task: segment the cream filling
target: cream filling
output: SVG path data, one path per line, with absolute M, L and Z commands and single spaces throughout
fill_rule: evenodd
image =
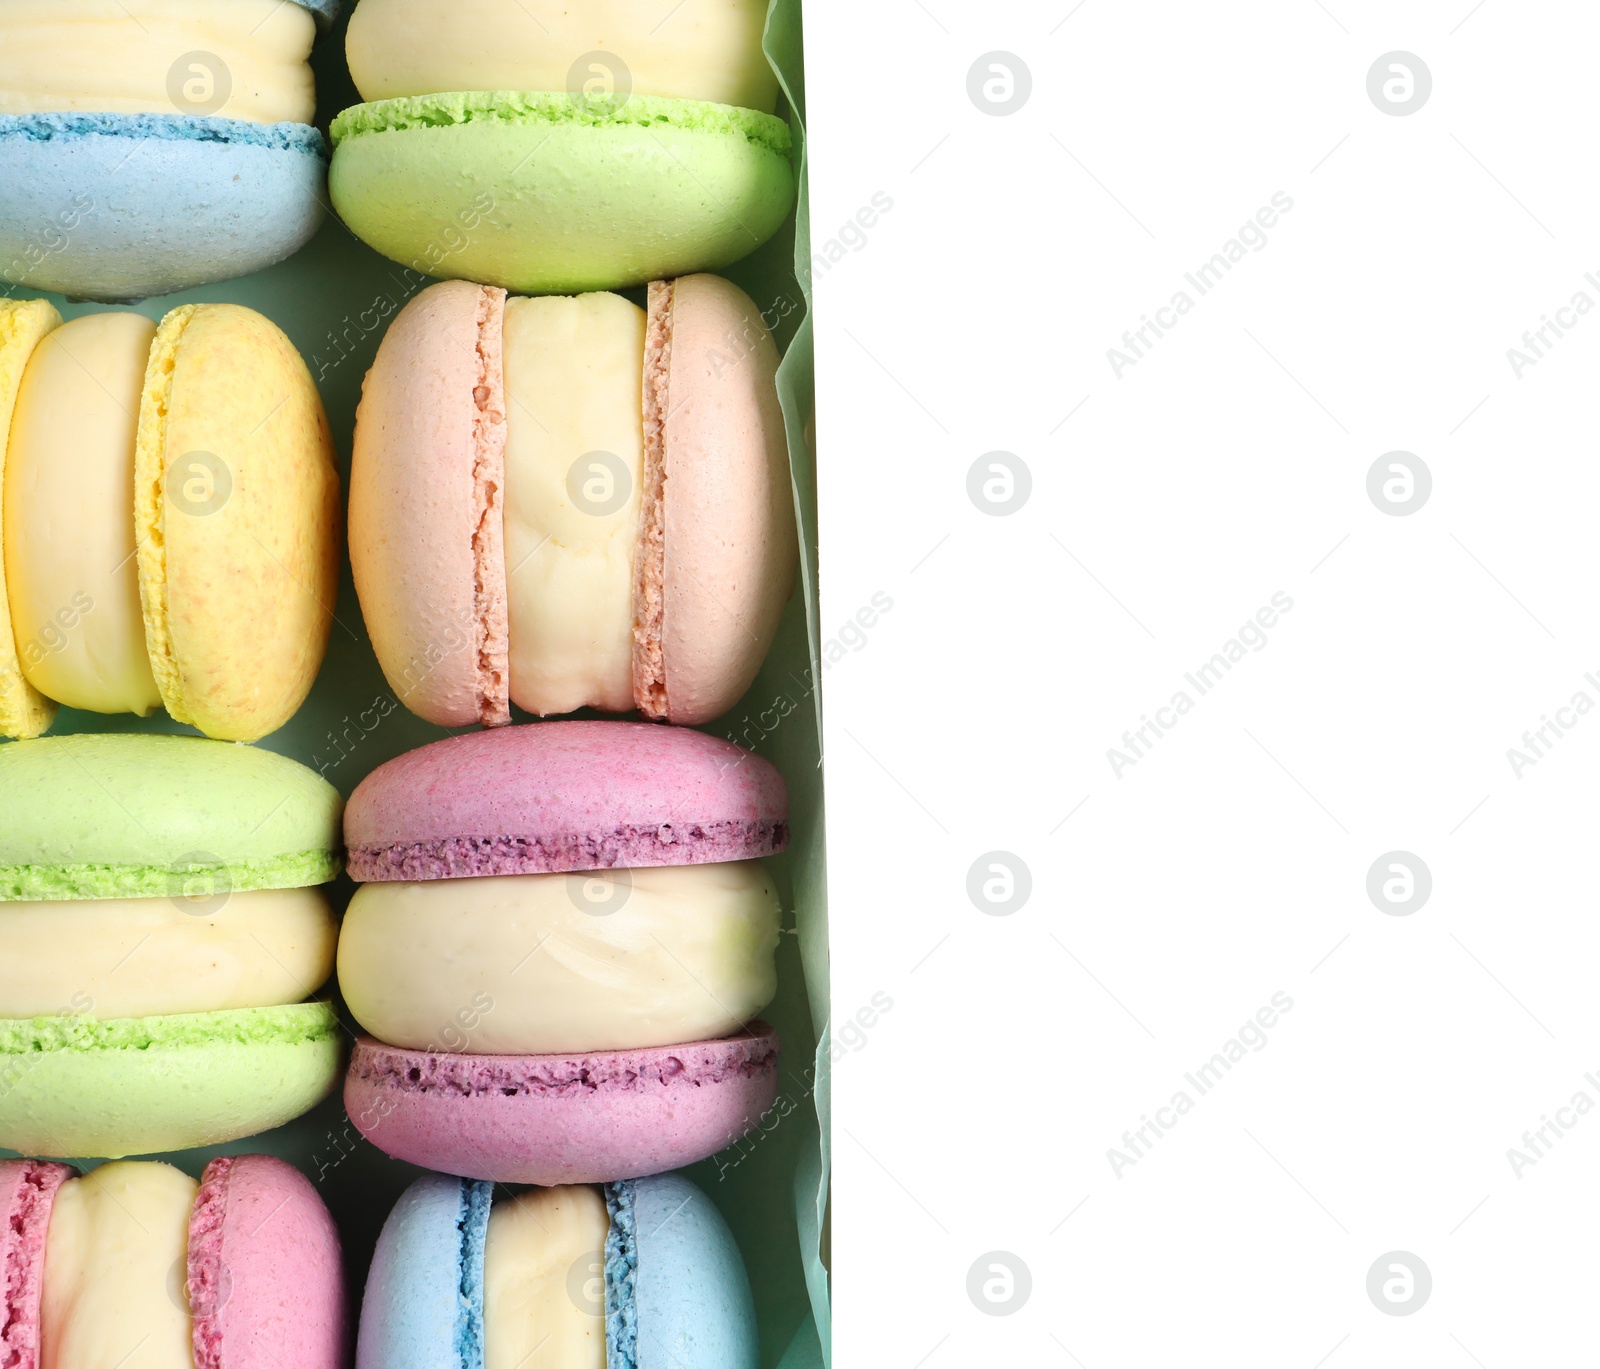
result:
M 615 293 L 508 300 L 505 309 L 503 338 L 507 421 L 505 456 L 504 547 L 508 593 L 510 697 L 519 707 L 539 715 L 567 713 L 587 705 L 614 713 L 632 710 L 633 557 L 637 540 L 643 469 L 642 377 L 646 318 L 644 311 Z
M 771 113 L 776 107 L 777 81 L 760 47 L 767 8 L 765 0 L 690 0 L 673 10 L 669 0 L 654 6 L 634 0 L 586 0 L 581 4 L 528 3 L 524 0 L 452 0 L 444 23 L 439 0 L 362 0 L 348 24 L 346 53 L 351 74 L 364 100 L 467 90 L 568 91 L 654 95 L 735 105 Z
M 40 1335 L 40 1369 L 193 1369 L 192 1326 L 185 1296 L 188 1223 L 199 1184 L 164 1162 L 112 1162 L 61 1185 L 55 1197 L 46 1239 Z
M 41 902 L 0 902 L 0 1018 L 22 1018 L 69 1013 L 107 1019 L 239 1009 L 302 1002 L 327 980 L 333 968 L 338 933 L 336 920 L 322 889 L 262 890 L 233 893 L 218 892 L 208 875 L 185 881 L 175 876 L 172 897 Z
M 364 1029 L 385 1043 L 413 1049 L 490 1054 L 586 1052 L 689 1043 L 732 1035 L 776 995 L 775 956 L 781 913 L 773 881 L 760 861 L 625 870 L 366 884 L 359 887 L 345 915 L 338 952 L 338 979 L 347 1004 Z
M 606 1369 L 604 1250 L 610 1223 L 600 1190 L 586 1185 L 532 1189 L 492 1208 L 487 1229 L 484 1271 L 484 1369 Z
M 110 312 L 83 316 L 53 331 L 38 345 L 24 373 L 14 414 L 4 470 L 3 509 L 6 576 L 13 629 L 25 677 L 39 692 L 65 705 L 95 712 L 148 714 L 161 703 L 147 653 L 139 596 L 133 513 L 133 459 L 141 392 L 155 325 L 137 314 Z
M 315 32 L 314 18 L 302 5 L 278 0 L 4 0 L 0 20 L 0 115 L 61 111 L 173 114 L 223 117 L 265 123 L 284 121 L 312 123 L 315 111 L 314 79 L 308 61 Z

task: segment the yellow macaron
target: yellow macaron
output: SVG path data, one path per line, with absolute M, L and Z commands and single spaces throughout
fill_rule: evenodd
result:
M 298 352 L 275 324 L 247 308 L 226 304 L 184 305 L 156 323 L 132 313 L 88 314 L 67 323 L 45 301 L 0 301 L 0 713 L 0 733 L 32 737 L 48 729 L 57 704 L 96 712 L 148 714 L 157 706 L 212 737 L 249 742 L 282 726 L 305 699 L 324 654 L 336 591 L 340 494 L 334 450 L 319 394 Z

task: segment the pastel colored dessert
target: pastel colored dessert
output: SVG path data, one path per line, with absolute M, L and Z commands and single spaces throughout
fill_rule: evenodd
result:
M 594 0 L 538 13 L 516 0 L 363 0 L 349 22 L 345 54 L 363 102 L 335 117 L 329 186 L 333 205 L 352 230 L 381 253 L 431 275 L 493 284 L 532 294 L 610 289 L 729 265 L 765 242 L 785 220 L 795 195 L 789 125 L 774 114 L 779 86 L 762 49 L 767 0 L 723 0 L 673 15 L 642 0 Z
M 340 799 L 332 786 L 298 763 L 270 752 L 197 738 L 89 734 L 0 745 L 0 974 L 0 1145 L 25 1154 L 69 1157 L 151 1154 L 238 1139 L 275 1127 L 309 1110 L 336 1087 L 343 1062 L 343 1028 L 326 1002 L 309 1001 L 334 965 L 338 923 L 320 885 L 338 874 Z
M 0 282 L 102 301 L 129 301 L 247 274 L 290 256 L 313 235 L 322 220 L 328 146 L 314 125 L 315 95 L 309 56 L 314 38 L 336 16 L 335 0 L 8 0 L 0 8 Z
M 356 1369 L 510 1369 L 531 1364 L 558 1365 L 565 1369 L 754 1369 L 758 1362 L 757 1326 L 749 1282 L 737 1244 L 719 1212 L 703 1192 L 680 1173 L 609 1183 L 600 1188 L 579 1186 L 533 1189 L 493 1205 L 493 1185 L 434 1174 L 421 1177 L 406 1190 L 383 1226 L 367 1279 L 356 1354 Z
M 345 913 L 338 953 L 339 982 L 347 1007 L 368 1034 L 358 1037 L 345 1087 L 346 1112 L 368 1139 L 393 1157 L 470 1178 L 542 1184 L 598 1182 L 656 1173 L 704 1159 L 750 1131 L 777 1097 L 777 1035 L 756 1016 L 775 994 L 780 905 L 762 858 L 787 846 L 787 790 L 771 765 L 724 741 L 687 730 L 623 722 L 561 722 L 466 734 L 424 747 L 380 766 L 356 788 L 345 813 L 350 873 L 362 883 Z
M 732 709 L 761 667 L 793 585 L 798 556 L 789 461 L 775 382 L 778 353 L 754 303 L 718 276 L 696 275 L 650 284 L 645 310 L 616 294 L 509 299 L 497 288 L 450 281 L 422 291 L 395 317 L 366 378 L 355 432 L 350 499 L 350 559 L 368 630 L 386 677 L 401 703 L 442 726 L 508 723 L 511 704 L 542 716 L 588 707 L 697 725 Z
M 335 1369 L 348 1362 L 348 1320 L 339 1235 L 323 1202 L 307 1179 L 284 1161 L 260 1154 L 212 1159 L 199 1181 L 163 1162 L 115 1162 L 80 1176 L 69 1166 L 26 1159 L 0 1163 L 0 1248 L 5 1306 L 0 1311 L 0 1363 L 11 1369 L 110 1369 L 120 1364 L 210 1369 Z
M 184 305 L 155 324 L 135 313 L 89 313 L 68 323 L 44 300 L 0 301 L 0 734 L 33 737 L 48 729 L 58 704 L 93 712 L 147 715 L 158 707 L 216 739 L 254 740 L 283 725 L 305 699 L 325 652 L 337 587 L 340 489 L 330 430 L 316 386 L 291 341 L 268 318 L 233 304 Z

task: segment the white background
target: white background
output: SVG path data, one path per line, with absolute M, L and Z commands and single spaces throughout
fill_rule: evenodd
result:
M 834 1032 L 878 993 L 893 1001 L 834 1066 L 834 1290 L 837 1363 L 933 1368 L 975 1363 L 1500 1366 L 1594 1363 L 1600 1109 L 1517 1174 L 1506 1152 L 1580 1090 L 1600 1104 L 1596 891 L 1600 708 L 1517 777 L 1506 751 L 1600 672 L 1594 589 L 1600 500 L 1595 431 L 1600 308 L 1517 378 L 1506 352 L 1600 273 L 1598 15 L 1581 4 L 1263 0 L 1250 4 L 814 0 L 806 11 L 815 249 L 882 191 L 893 206 L 816 281 L 824 636 L 832 636 L 881 590 L 894 604 L 825 677 Z M 1120 778 L 1106 754 L 1280 590 L 1294 603 L 1254 650 Z M 1278 193 L 1294 204 L 1243 261 L 1119 379 L 1105 354 Z M 1142 1159 L 1116 1173 L 1106 1155 L 1279 992 L 1294 1006 Z M 1031 872 L 1032 896 L 1012 916 L 986 916 L 967 895 L 968 867 L 994 849 L 1015 853 Z M 1365 891 L 1369 866 L 1402 848 L 1432 871 L 1432 897 L 1408 917 L 1380 912 Z M 1434 483 L 1420 512 L 1391 517 L 1367 496 L 1368 467 L 1394 449 L 1420 456 Z M 1394 49 L 1420 56 L 1434 83 L 1422 109 L 1396 118 L 1368 99 L 1367 69 Z M 1032 497 L 1009 517 L 982 513 L 966 493 L 969 467 L 994 449 L 1027 463 Z M 1432 1295 L 1413 1315 L 1384 1315 L 1366 1293 L 1368 1267 L 1397 1249 L 1427 1264 Z M 994 49 L 1022 59 L 1033 90 L 1015 114 L 985 114 L 967 94 L 968 68 Z M 1033 1291 L 1012 1316 L 987 1316 L 966 1293 L 970 1266 L 993 1250 L 1027 1266 Z

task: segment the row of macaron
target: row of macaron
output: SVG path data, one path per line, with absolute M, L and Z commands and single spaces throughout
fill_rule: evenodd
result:
M 752 1292 L 738 1246 L 716 1207 L 690 1179 L 677 1173 L 605 1184 L 534 1188 L 494 1201 L 494 1185 L 440 1174 L 423 1175 L 403 1193 L 383 1225 L 367 1276 L 356 1335 L 337 1228 L 315 1187 L 298 1170 L 273 1156 L 246 1154 L 212 1159 L 197 1179 L 170 1163 L 114 1161 L 82 1174 L 64 1164 L 25 1159 L 0 1162 L 0 1360 L 10 1369 L 112 1369 L 123 1364 L 180 1369 L 344 1369 L 353 1360 L 358 1369 L 526 1369 L 530 1363 L 584 1369 L 756 1369 L 757 1345 Z
M 696 725 L 729 711 L 757 675 L 793 588 L 798 551 L 787 443 L 776 387 L 777 349 L 753 301 L 723 278 L 702 274 L 651 283 L 643 307 L 616 293 L 512 299 L 497 287 L 449 281 L 422 290 L 393 317 L 366 378 L 354 432 L 348 515 L 350 563 L 369 635 L 396 701 L 445 727 L 508 724 L 513 706 L 542 717 L 592 708 Z M 338 589 L 342 524 L 336 450 L 317 388 L 292 342 L 264 315 L 231 303 L 184 304 L 157 322 L 129 312 L 88 313 L 67 323 L 47 300 L 0 300 L 0 735 L 31 738 L 47 731 L 59 705 L 106 714 L 167 712 L 213 738 L 254 741 L 284 725 L 307 696 L 326 650 Z
M 362 102 L 334 117 L 326 137 L 317 127 L 311 48 L 337 19 L 339 0 L 9 0 L 0 10 L 0 275 L 10 284 L 106 301 L 127 301 L 247 274 L 293 254 L 322 223 L 325 195 L 353 233 L 387 256 L 425 273 L 536 293 L 606 290 L 729 265 L 765 242 L 785 220 L 795 196 L 790 127 L 776 114 L 780 85 L 763 50 L 767 0 L 726 0 L 682 14 L 632 0 L 589 0 L 538 16 L 517 0 L 361 0 L 348 23 L 344 55 Z
M 31 1156 L 116 1158 L 227 1143 L 301 1116 L 339 1086 L 352 1124 L 387 1155 L 467 1179 L 548 1185 L 610 1182 L 665 1172 L 711 1156 L 755 1128 L 776 1099 L 779 1040 L 758 1015 L 776 996 L 781 904 L 766 858 L 788 844 L 787 790 L 771 763 L 700 731 L 639 723 L 572 720 L 461 734 L 402 755 L 373 770 L 344 804 L 326 780 L 284 755 L 200 738 L 83 734 L 0 746 L 0 923 L 8 952 L 0 962 L 0 1146 Z M 340 923 L 323 888 L 344 866 L 359 884 Z M 333 974 L 358 1033 L 351 1034 L 322 993 Z

